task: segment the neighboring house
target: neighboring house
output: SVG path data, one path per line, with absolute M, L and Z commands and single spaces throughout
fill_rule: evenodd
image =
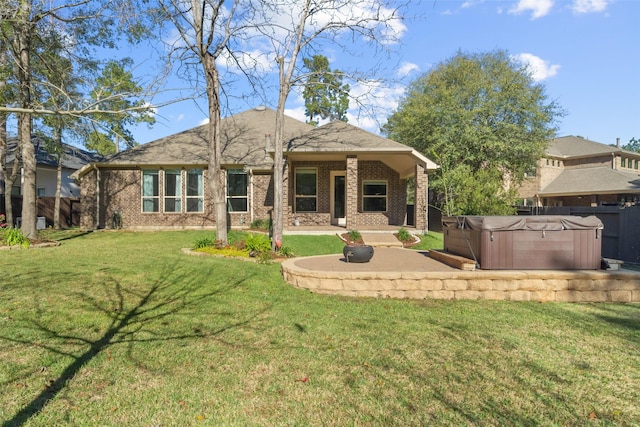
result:
M 36 160 L 36 193 L 38 197 L 54 197 L 56 192 L 58 160 L 56 156 L 47 151 L 42 141 L 37 137 L 33 137 L 32 141 L 34 145 Z M 62 172 L 61 197 L 80 197 L 80 188 L 76 181 L 70 177 L 72 173 L 91 162 L 99 161 L 102 157 L 95 153 L 91 153 L 74 146 L 63 144 L 64 153 L 62 159 Z M 14 137 L 7 142 L 6 173 L 12 168 L 16 153 L 17 141 Z M 10 192 L 15 196 L 22 196 L 20 170 Z M 5 193 L 4 177 L 0 176 L 0 195 Z
M 519 191 L 525 206 L 551 207 L 564 206 L 582 206 L 631 205 L 640 204 L 640 153 L 621 149 L 619 145 L 613 146 L 601 144 L 578 136 L 565 136 L 552 140 L 543 158 L 539 160 L 535 174 L 527 179 Z
M 36 158 L 36 194 L 38 198 L 38 216 L 46 217 L 47 223 L 52 224 L 53 220 L 53 199 L 56 195 L 57 177 L 57 168 L 58 162 L 57 157 L 46 150 L 44 143 L 39 137 L 33 135 L 32 139 Z M 80 185 L 70 176 L 86 164 L 103 159 L 100 155 L 86 151 L 74 146 L 63 144 L 61 191 L 61 199 L 80 199 Z M 22 187 L 20 153 L 17 149 L 17 138 L 10 138 L 7 142 L 6 168 L 4 173 L 10 173 L 17 153 L 19 164 L 18 174 L 11 189 L 5 188 L 5 177 L 0 174 L 0 211 L 4 213 L 4 197 L 5 191 L 11 191 L 14 217 L 19 217 L 21 208 Z M 67 224 L 72 225 L 70 216 L 67 220 Z
M 399 226 L 406 225 L 407 209 L 407 179 L 415 178 L 416 187 L 415 208 L 415 227 L 420 230 L 427 229 L 427 198 L 428 172 L 437 168 L 435 164 L 409 147 L 373 134 L 343 122 L 334 122 L 316 128 L 286 116 L 284 148 L 285 164 L 283 192 L 284 208 L 284 227 L 336 225 L 358 230 L 387 225 Z M 104 161 L 86 165 L 74 175 L 81 181 L 82 207 L 81 227 L 85 229 L 110 228 L 116 225 L 131 229 L 168 228 L 209 228 L 215 226 L 215 215 L 207 178 L 207 124 L 112 155 Z M 226 171 L 227 217 L 229 227 L 239 228 L 248 227 L 254 220 L 271 218 L 273 207 L 273 154 L 272 137 L 275 127 L 275 110 L 259 107 L 223 119 L 221 125 L 223 167 Z

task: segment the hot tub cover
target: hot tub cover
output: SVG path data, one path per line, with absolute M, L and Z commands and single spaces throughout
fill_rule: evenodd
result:
M 540 216 L 462 216 L 444 217 L 442 221 L 445 228 L 461 228 L 479 231 L 485 230 L 490 231 L 525 230 L 573 230 L 596 229 L 603 229 L 603 223 L 595 216 L 582 217 L 578 216 L 542 215 Z

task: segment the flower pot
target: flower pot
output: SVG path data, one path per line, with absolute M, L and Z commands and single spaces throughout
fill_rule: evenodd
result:
M 368 245 L 358 246 L 348 246 L 348 245 L 343 248 L 343 254 L 345 258 L 347 263 L 361 263 L 368 262 L 372 257 L 374 253 L 373 247 Z

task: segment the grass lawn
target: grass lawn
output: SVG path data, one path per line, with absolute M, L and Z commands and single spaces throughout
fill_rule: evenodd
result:
M 640 306 L 631 304 L 570 304 L 511 302 L 367 299 L 324 296 L 293 288 L 281 279 L 279 264 L 266 265 L 237 260 L 183 255 L 179 249 L 190 246 L 205 232 L 132 232 L 56 233 L 62 244 L 53 248 L 0 251 L 0 419 L 3 425 L 53 426 L 332 425 L 564 425 L 640 425 Z M 335 236 L 285 236 L 284 244 L 300 255 L 341 252 L 342 245 Z

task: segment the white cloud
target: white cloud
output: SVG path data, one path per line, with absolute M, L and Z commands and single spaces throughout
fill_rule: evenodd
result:
M 408 75 L 414 71 L 415 71 L 419 70 L 419 66 L 416 64 L 407 62 L 403 62 L 400 66 L 396 72 L 397 76 L 401 78 L 407 77 Z
M 518 4 L 508 11 L 512 14 L 519 14 L 530 11 L 533 13 L 531 19 L 535 19 L 540 18 L 548 14 L 552 8 L 554 3 L 554 0 L 519 0 Z
M 203 119 L 198 123 L 198 126 L 204 125 L 209 123 L 209 119 L 208 117 Z
M 522 53 L 514 56 L 517 60 L 528 66 L 532 74 L 534 81 L 541 81 L 551 77 L 555 76 L 560 68 L 560 65 L 552 65 L 547 61 L 546 61 L 541 58 L 529 53 Z
M 601 12 L 606 9 L 608 4 L 608 0 L 574 0 L 573 2 L 572 9 L 576 14 L 580 14 L 596 12 Z

